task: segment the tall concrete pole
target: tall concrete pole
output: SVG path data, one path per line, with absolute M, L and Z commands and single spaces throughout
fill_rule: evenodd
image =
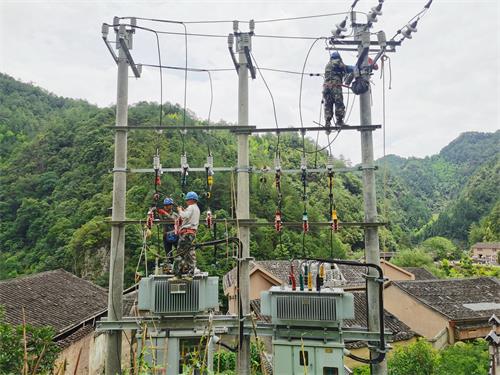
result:
M 237 203 L 236 211 L 237 219 L 249 219 L 249 137 L 250 133 L 239 133 L 237 137 L 238 147 Z M 251 48 L 250 41 L 250 34 L 246 33 L 242 33 L 236 36 L 239 67 L 238 75 L 239 79 L 238 92 L 238 126 L 244 126 L 249 124 L 248 98 L 248 70 L 246 56 L 244 50 L 244 46 Z M 239 224 L 239 237 L 242 243 L 242 259 L 240 270 L 240 288 L 241 306 L 243 317 L 247 317 L 250 313 L 250 299 L 249 288 L 250 284 L 249 271 L 250 228 L 246 225 Z M 238 353 L 238 375 L 250 375 L 250 337 L 245 335 Z M 235 25 L 235 32 L 237 32 L 237 25 Z
M 364 216 L 365 222 L 370 223 L 377 222 L 378 218 L 376 197 L 374 159 L 373 150 L 373 130 L 361 130 L 361 148 L 363 172 L 363 182 Z M 380 330 L 379 311 L 379 283 L 375 280 L 378 276 L 377 272 L 373 268 L 369 268 L 367 285 L 368 315 L 368 330 L 377 332 Z M 380 265 L 380 255 L 378 231 L 378 227 L 367 227 L 364 229 L 365 239 L 365 256 L 366 262 Z M 360 125 L 372 125 L 371 112 L 371 87 L 366 93 L 360 95 Z M 356 39 L 362 41 L 359 51 L 363 48 L 363 44 L 369 46 L 370 35 L 370 31 L 363 25 L 359 27 L 355 27 Z M 374 375 L 387 375 L 387 367 L 386 360 L 380 363 L 371 365 L 371 373 Z M 370 358 L 376 358 L 379 354 L 374 348 L 370 352 Z M 367 56 L 363 64 L 367 64 Z M 355 18 L 353 14 L 353 23 L 355 23 Z
M 115 130 L 115 141 L 113 179 L 113 193 L 112 214 L 111 247 L 109 283 L 108 304 L 108 320 L 115 321 L 122 319 L 122 306 L 124 263 L 125 228 L 122 223 L 125 219 L 126 197 L 127 141 L 127 130 Z M 116 116 L 116 126 L 122 127 L 128 125 L 128 63 L 123 48 L 119 48 L 118 59 L 117 93 Z M 121 349 L 122 335 L 120 330 L 108 332 L 107 341 L 106 364 L 106 375 L 112 375 L 121 374 Z M 133 35 L 125 30 L 125 26 L 120 26 L 118 32 L 130 39 Z

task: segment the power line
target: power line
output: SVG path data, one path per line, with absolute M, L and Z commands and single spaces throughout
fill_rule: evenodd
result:
M 309 72 L 302 73 L 302 72 L 273 68 L 269 68 L 261 67 L 260 70 L 265 71 L 269 71 L 289 74 L 309 76 L 314 77 L 318 76 L 319 77 L 323 76 L 323 73 Z M 197 72 L 229 72 L 229 71 L 233 72 L 235 68 L 201 68 L 187 67 L 188 71 Z M 154 64 L 138 63 L 138 65 L 142 65 L 144 67 L 149 67 L 166 69 L 179 70 L 185 70 L 185 67 L 166 65 L 158 65 Z
M 204 20 L 184 21 L 170 20 L 166 19 L 150 18 L 136 17 L 126 16 L 124 17 L 118 17 L 121 19 L 135 19 L 139 20 L 163 23 L 184 24 L 217 24 L 238 22 L 239 23 L 249 23 L 249 21 L 233 20 Z M 317 18 L 326 17 L 349 14 L 351 12 L 338 12 L 334 13 L 329 13 L 313 15 L 294 17 L 280 18 L 259 20 L 255 20 L 254 23 L 268 23 L 300 20 Z

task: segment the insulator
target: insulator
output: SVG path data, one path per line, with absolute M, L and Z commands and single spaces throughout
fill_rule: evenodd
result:
M 212 214 L 210 210 L 207 210 L 206 217 L 206 224 L 208 228 L 212 228 L 213 220 Z
M 227 47 L 232 48 L 234 44 L 234 36 L 233 34 L 229 34 L 228 37 L 228 41 L 227 39 L 228 45 L 229 46 Z
M 213 157 L 212 155 L 208 155 L 206 161 L 205 168 L 213 169 L 211 168 L 213 168 Z
M 318 272 L 316 275 L 316 291 L 318 291 L 319 292 L 321 288 L 321 278 Z
M 332 170 L 333 169 L 334 161 L 334 157 L 331 155 L 329 155 L 327 160 L 327 164 L 326 166 L 328 170 Z
M 292 273 L 289 274 L 289 280 L 292 290 L 295 291 L 296 289 L 296 282 L 295 277 L 293 273 L 293 270 Z
M 304 212 L 303 215 L 302 219 L 303 221 L 303 230 L 304 232 L 308 232 L 309 230 L 308 216 L 306 212 Z
M 335 25 L 336 27 L 336 29 L 334 30 L 332 30 L 332 34 L 336 36 L 340 36 L 342 32 L 343 32 L 347 31 L 346 24 L 346 19 L 343 20 L 343 21 Z
M 255 28 L 255 22 L 253 19 L 249 21 L 249 28 L 250 32 L 253 32 Z
M 338 223 L 338 219 L 336 210 L 333 210 L 332 213 L 332 218 L 331 229 L 334 231 L 338 231 L 339 226 Z
M 304 291 L 304 278 L 302 273 L 300 273 L 299 276 L 299 287 L 300 291 Z
M 156 170 L 161 170 L 162 165 L 161 167 L 160 159 L 159 155 L 157 155 L 153 157 L 153 169 Z
M 186 176 L 188 175 L 189 165 L 187 161 L 187 156 L 188 155 L 185 154 L 181 155 L 181 162 L 180 160 L 181 166 L 181 173 Z
M 275 229 L 277 232 L 281 232 L 282 228 L 282 216 L 280 211 L 278 209 L 275 214 L 275 219 L 274 226 L 275 224 Z
M 307 169 L 307 159 L 305 155 L 301 157 L 301 167 L 302 171 L 308 170 Z
M 278 156 L 274 158 L 274 167 L 276 172 L 280 172 L 281 170 L 281 160 L 279 156 Z

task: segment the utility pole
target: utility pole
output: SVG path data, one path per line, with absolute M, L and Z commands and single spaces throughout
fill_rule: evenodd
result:
M 251 36 L 254 32 L 246 33 L 242 33 L 238 32 L 239 25 L 235 20 L 233 24 L 233 29 L 236 40 L 236 51 L 238 55 L 238 126 L 245 126 L 249 124 L 248 100 L 248 60 L 251 47 Z M 238 143 L 237 189 L 237 201 L 236 214 L 238 220 L 244 220 L 249 219 L 249 139 L 250 133 L 238 133 L 237 139 Z M 242 243 L 242 257 L 240 271 L 239 290 L 241 301 L 241 310 L 243 318 L 246 320 L 250 313 L 249 274 L 250 240 L 250 229 L 244 222 L 238 225 L 239 231 L 239 237 Z M 237 373 L 241 375 L 250 375 L 250 337 L 245 335 L 242 339 L 238 354 L 238 369 Z
M 113 194 L 112 217 L 110 267 L 108 301 L 108 321 L 118 321 L 122 319 L 122 306 L 124 263 L 125 227 L 123 223 L 125 221 L 127 160 L 127 129 L 115 129 L 115 143 L 113 177 Z M 119 47 L 121 43 L 117 43 L 118 53 L 117 65 L 118 65 L 117 86 L 116 127 L 126 127 L 128 123 L 128 62 L 124 48 Z M 121 374 L 121 351 L 122 335 L 120 330 L 109 331 L 107 337 L 106 370 L 107 375 Z M 124 39 L 130 49 L 132 44 L 132 30 L 126 30 L 125 25 L 115 26 L 117 40 Z
M 360 130 L 361 138 L 361 151 L 362 157 L 363 179 L 364 215 L 365 222 L 369 223 L 373 223 L 378 221 L 375 182 L 375 174 L 373 148 L 373 138 L 371 129 Z M 380 330 L 379 312 L 379 289 L 381 286 L 376 270 L 369 267 L 367 283 L 368 319 L 368 330 L 374 332 Z M 380 255 L 378 231 L 378 227 L 374 226 L 369 226 L 364 228 L 365 240 L 365 259 L 367 263 L 375 264 L 380 266 Z M 356 24 L 356 13 L 352 11 L 351 16 L 352 24 L 355 31 L 355 39 L 361 41 L 359 48 L 359 54 L 361 54 L 362 49 L 370 46 L 370 28 L 364 24 Z M 360 95 L 360 125 L 372 125 L 371 112 L 371 85 L 367 92 Z M 371 375 L 387 375 L 387 365 L 385 359 L 383 362 L 371 365 Z M 370 350 L 370 358 L 375 358 L 379 355 L 374 344 Z M 366 79 L 369 80 L 369 72 L 362 71 Z M 363 65 L 367 65 L 368 56 L 366 56 Z

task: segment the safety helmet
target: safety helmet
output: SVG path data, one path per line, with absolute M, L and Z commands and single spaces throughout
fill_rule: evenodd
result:
M 340 52 L 335 51 L 333 53 L 332 51 L 331 58 L 332 59 L 341 59 L 341 57 L 339 53 Z
M 188 192 L 185 196 L 185 200 L 194 200 L 198 201 L 199 197 L 198 199 L 198 194 L 192 191 Z
M 173 199 L 172 198 L 168 198 L 168 197 L 164 199 L 163 204 L 166 205 L 173 205 L 174 203 Z

